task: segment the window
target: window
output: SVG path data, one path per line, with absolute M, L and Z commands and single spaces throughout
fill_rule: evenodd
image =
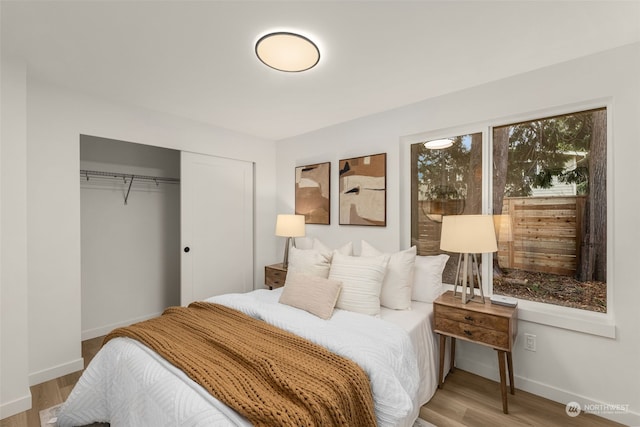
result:
M 493 209 L 499 251 L 493 256 L 493 268 L 485 268 L 493 278 L 493 293 L 540 302 L 606 313 L 606 249 L 607 209 L 606 182 L 607 169 L 606 109 L 602 108 L 493 127 L 492 151 L 483 153 L 482 132 L 448 138 L 452 143 L 449 147 L 428 149 L 423 142 L 411 144 L 412 183 L 411 194 L 411 239 L 421 256 L 439 254 L 442 215 L 477 214 Z M 444 283 L 454 283 L 457 256 L 451 256 L 443 275 Z M 483 200 L 482 189 L 491 177 L 493 186 Z M 482 170 L 482 154 L 489 157 L 490 170 Z
M 493 127 L 493 212 L 496 216 L 498 251 L 494 258 L 493 279 L 493 293 L 594 311 L 606 312 L 606 207 L 606 108 Z
M 418 255 L 436 255 L 444 252 L 440 250 L 441 221 L 443 215 L 476 214 L 481 213 L 482 192 L 482 133 L 474 133 L 433 141 L 425 141 L 411 145 L 412 183 L 412 245 L 416 245 Z M 444 270 L 443 279 L 444 283 L 454 283 L 458 256 L 451 256 Z M 428 148 L 430 142 L 436 143 L 432 148 Z

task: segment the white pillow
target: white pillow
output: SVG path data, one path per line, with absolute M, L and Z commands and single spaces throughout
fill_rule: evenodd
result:
M 317 250 L 323 253 L 328 253 L 330 257 L 333 255 L 333 250 L 328 247 L 316 238 L 313 239 L 312 249 Z M 353 255 L 353 245 L 351 241 L 347 243 L 334 251 L 336 251 L 344 255 L 348 255 L 349 256 Z
M 380 304 L 385 307 L 393 309 L 405 310 L 411 307 L 413 275 L 414 265 L 417 251 L 415 246 L 408 249 L 391 254 L 382 286 L 380 297 Z M 364 240 L 361 242 L 362 246 L 361 256 L 366 257 L 384 255 L 379 251 Z
M 380 293 L 389 258 L 388 254 L 375 257 L 356 257 L 344 255 L 334 250 L 329 279 L 342 282 L 342 289 L 335 307 L 346 310 L 371 315 L 380 315 Z
M 293 271 L 294 273 L 307 274 L 325 278 L 328 278 L 333 251 L 322 243 L 318 239 L 314 238 L 311 248 L 307 249 L 301 249 L 297 247 L 291 247 L 289 250 L 288 271 Z M 335 250 L 345 255 L 352 255 L 353 244 L 350 242 Z
M 309 237 L 297 237 L 293 239 L 295 244 L 296 249 L 302 249 L 306 250 L 308 249 L 312 249 L 313 239 Z
M 332 315 L 341 287 L 341 282 L 333 281 L 324 278 L 288 272 L 283 290 L 279 300 L 280 303 L 289 305 L 304 310 L 317 316 L 323 319 L 329 319 Z
M 327 278 L 329 274 L 331 258 L 331 253 L 325 253 L 312 249 L 307 249 L 307 250 L 290 247 L 289 252 L 288 267 L 287 271 L 299 274 L 304 274 Z
M 414 278 L 412 296 L 412 300 L 431 303 L 444 292 L 442 280 L 442 274 L 450 255 L 442 254 L 435 256 L 416 256 L 414 270 Z

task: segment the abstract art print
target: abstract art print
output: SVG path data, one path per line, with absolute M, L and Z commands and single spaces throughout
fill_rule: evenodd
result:
M 357 225 L 386 226 L 386 153 L 339 160 L 339 182 L 340 200 L 339 225 Z
M 295 169 L 295 214 L 305 215 L 305 224 L 330 224 L 330 162 L 297 167 Z

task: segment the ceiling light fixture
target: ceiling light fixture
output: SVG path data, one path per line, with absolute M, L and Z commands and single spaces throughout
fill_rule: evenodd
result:
M 312 68 L 319 62 L 320 56 L 319 50 L 315 43 L 303 36 L 298 34 L 287 32 L 274 32 L 261 37 L 257 42 L 255 46 L 255 52 L 259 59 L 266 65 L 277 70 L 287 72 L 301 72 Z
M 424 143 L 424 147 L 428 149 L 443 149 L 451 147 L 453 144 L 453 140 L 449 139 L 440 139 L 436 140 L 428 141 Z

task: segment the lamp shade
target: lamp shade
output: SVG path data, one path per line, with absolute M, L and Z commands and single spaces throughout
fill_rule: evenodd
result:
M 276 236 L 287 237 L 303 237 L 305 234 L 305 215 L 283 214 L 279 214 L 277 218 L 275 234 Z
M 498 242 L 513 242 L 513 234 L 511 222 L 511 216 L 507 214 L 502 214 L 500 215 L 495 215 L 493 216 L 496 233 Z
M 492 215 L 452 215 L 443 217 L 441 235 L 440 249 L 445 251 L 459 253 L 488 253 L 497 251 L 497 247 L 494 223 Z

